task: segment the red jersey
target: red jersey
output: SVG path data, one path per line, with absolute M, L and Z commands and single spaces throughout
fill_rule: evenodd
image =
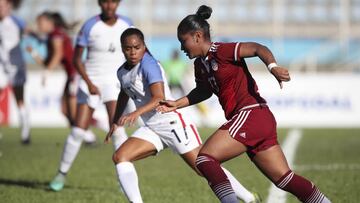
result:
M 244 58 L 238 58 L 241 43 L 212 43 L 211 47 L 206 58 L 197 58 L 194 63 L 195 71 L 195 79 L 197 84 L 201 83 L 211 88 L 212 92 L 217 95 L 220 103 L 225 113 L 225 117 L 229 120 L 243 107 L 250 105 L 261 103 L 266 103 L 265 99 L 262 98 L 258 92 L 258 88 L 248 69 Z
M 51 57 L 52 57 L 54 48 L 51 41 L 56 38 L 59 38 L 63 40 L 63 57 L 61 61 L 62 64 L 66 72 L 68 77 L 74 77 L 76 73 L 76 70 L 72 62 L 74 52 L 72 42 L 70 38 L 64 30 L 60 28 L 56 28 L 54 31 L 49 34 L 47 42 L 47 50 L 48 52 L 47 57 L 45 61 L 46 66 L 50 61 Z

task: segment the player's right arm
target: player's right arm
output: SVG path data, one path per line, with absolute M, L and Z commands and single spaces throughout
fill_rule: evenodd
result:
M 87 74 L 85 70 L 85 66 L 83 62 L 82 61 L 82 56 L 84 51 L 84 47 L 77 45 L 75 48 L 73 60 L 73 63 L 76 69 L 86 83 L 88 87 L 90 94 L 100 94 L 100 93 L 97 87 L 92 83 Z
M 118 96 L 115 113 L 114 118 L 110 127 L 110 129 L 106 136 L 104 143 L 109 143 L 111 136 L 118 126 L 119 120 L 125 109 L 129 99 L 129 97 L 122 88 Z

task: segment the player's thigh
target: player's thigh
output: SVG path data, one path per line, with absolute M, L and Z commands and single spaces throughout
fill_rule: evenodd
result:
M 86 104 L 79 104 L 77 105 L 75 121 L 75 126 L 79 127 L 83 129 L 87 129 L 89 127 L 90 121 L 91 118 L 94 111 L 95 110 L 91 108 Z
M 243 153 L 247 150 L 246 146 L 240 142 L 232 138 L 229 133 L 228 130 L 224 130 L 218 129 L 215 133 L 208 138 L 202 147 L 200 151 L 200 153 L 204 153 L 210 155 L 221 162 L 223 162 L 233 158 Z
M 13 86 L 14 95 L 17 103 L 19 106 L 23 104 L 24 102 L 24 85 L 16 85 L 18 86 Z
M 252 159 L 256 166 L 261 170 L 263 174 L 269 178 L 272 182 L 275 182 L 281 178 L 284 174 L 290 170 L 286 159 L 280 146 L 279 145 L 275 145 L 263 151 L 258 152 Z
M 114 154 L 113 159 L 114 163 L 126 162 L 130 162 L 142 159 L 152 155 L 156 154 L 157 151 L 155 146 L 152 143 L 145 140 L 134 137 L 131 137 L 125 141 L 117 150 Z

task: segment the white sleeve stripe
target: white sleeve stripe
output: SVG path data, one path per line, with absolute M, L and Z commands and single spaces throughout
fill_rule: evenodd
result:
M 238 61 L 238 56 L 237 55 L 239 43 L 240 42 L 236 43 L 236 45 L 234 51 L 234 57 L 235 61 Z

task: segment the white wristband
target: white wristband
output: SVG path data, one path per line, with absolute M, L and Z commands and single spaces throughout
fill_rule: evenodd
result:
M 270 72 L 271 72 L 272 68 L 277 67 L 279 66 L 275 63 L 270 63 L 267 67 Z

